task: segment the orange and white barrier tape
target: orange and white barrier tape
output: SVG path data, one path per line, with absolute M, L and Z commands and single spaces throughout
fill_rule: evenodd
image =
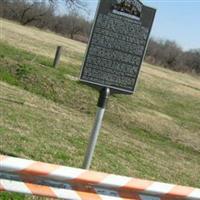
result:
M 0 156 L 0 191 L 6 191 L 50 197 L 72 200 L 176 200 L 182 200 L 186 199 L 193 200 L 200 200 L 200 189 L 169 184 L 126 177 L 85 170 L 38 162 L 34 161 L 4 156 Z

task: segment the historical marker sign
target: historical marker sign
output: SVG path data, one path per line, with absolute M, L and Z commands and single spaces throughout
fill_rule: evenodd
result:
M 128 93 L 132 93 L 134 90 L 144 55 L 155 14 L 155 9 L 144 6 L 139 0 L 100 0 L 93 29 L 88 48 L 81 74 L 80 81 L 87 83 L 100 89 L 103 87 L 107 87 L 116 92 Z

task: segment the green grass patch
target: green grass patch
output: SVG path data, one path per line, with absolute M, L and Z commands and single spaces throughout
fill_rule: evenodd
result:
M 16 48 L 1 41 L 0 46 L 0 111 L 2 115 L 0 119 L 0 153 L 70 166 L 81 167 L 89 135 L 95 115 L 98 92 L 87 86 L 81 84 L 77 81 L 80 71 L 80 67 L 62 61 L 57 69 L 52 68 L 53 59 Z M 105 172 L 137 177 L 199 187 L 200 161 L 200 117 L 199 112 L 200 108 L 198 90 L 194 90 L 192 84 L 187 89 L 191 93 L 174 92 L 173 87 L 183 87 L 183 85 L 162 77 L 150 77 L 142 73 L 137 93 L 131 96 L 117 95 L 110 97 L 97 147 L 92 165 L 92 169 Z M 13 194 L 0 194 L 0 199 L 32 199 L 29 197 Z M 77 59 L 82 59 L 82 55 L 77 55 Z

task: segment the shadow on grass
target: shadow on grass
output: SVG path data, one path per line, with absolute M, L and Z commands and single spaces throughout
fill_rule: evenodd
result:
M 18 155 L 11 153 L 1 150 L 0 149 L 0 154 L 13 157 L 18 157 Z
M 11 99 L 0 97 L 0 100 L 5 101 L 12 103 L 21 104 L 19 105 L 24 105 L 24 102 L 20 101 L 18 101 Z

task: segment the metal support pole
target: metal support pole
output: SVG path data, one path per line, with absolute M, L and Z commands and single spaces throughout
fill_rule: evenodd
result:
M 106 104 L 109 96 L 110 94 L 110 89 L 108 88 L 104 88 L 100 93 L 100 94 L 97 106 L 99 106 L 98 107 L 94 124 L 91 134 L 90 139 L 85 156 L 84 160 L 83 165 L 82 167 L 85 169 L 89 169 L 92 161 L 92 159 L 94 152 L 97 141 L 100 131 L 100 130 L 102 123 L 105 111 Z
M 58 64 L 59 64 L 62 51 L 62 46 L 58 46 L 56 52 L 54 60 L 53 66 L 55 69 Z

